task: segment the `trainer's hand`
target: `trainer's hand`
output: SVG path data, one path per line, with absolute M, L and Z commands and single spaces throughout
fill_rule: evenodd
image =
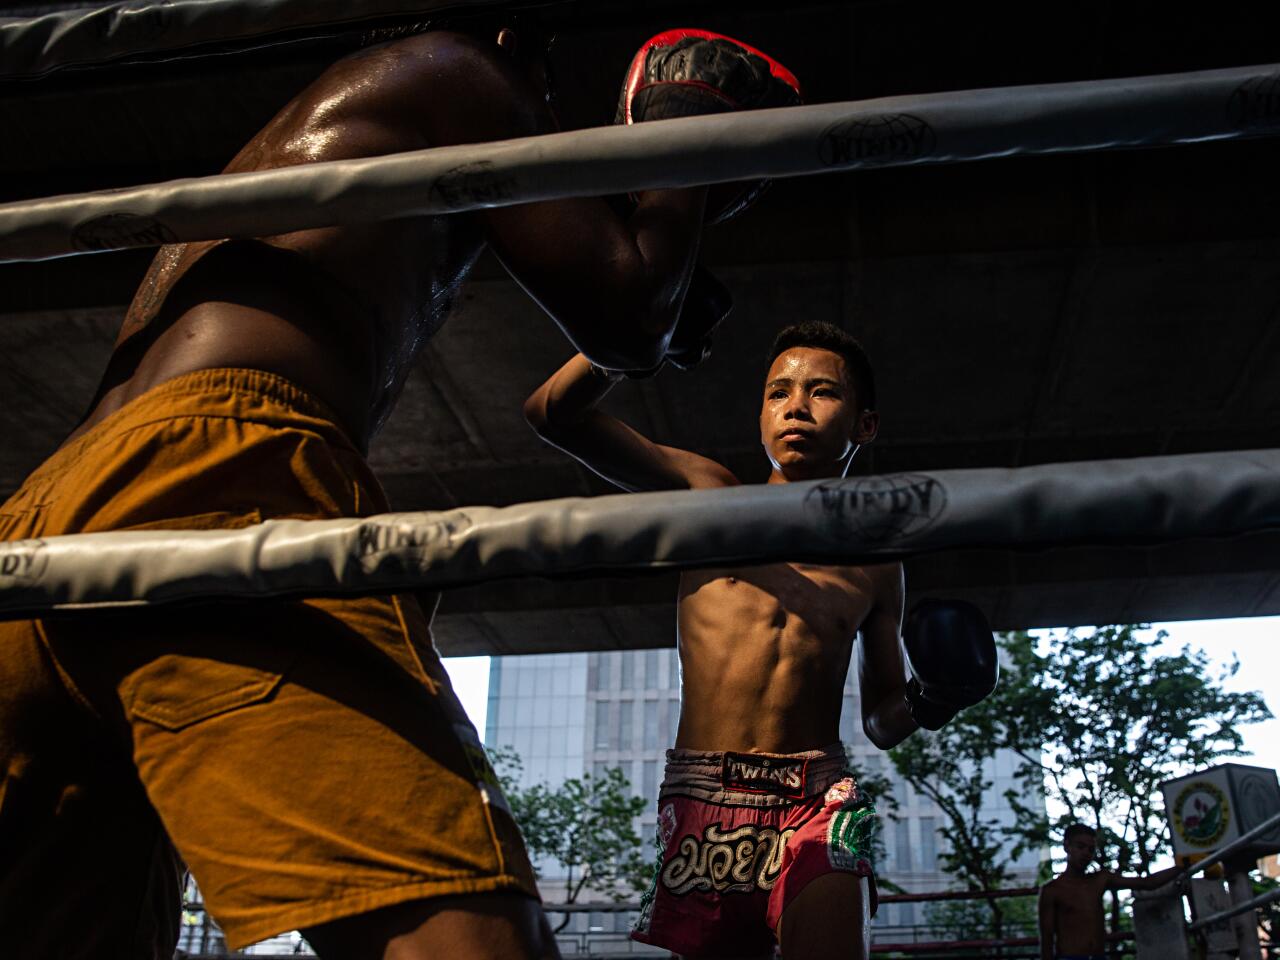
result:
M 991 628 L 978 608 L 964 601 L 922 600 L 913 607 L 903 626 L 903 645 L 911 675 L 905 695 L 908 710 L 919 727 L 930 730 L 938 730 L 962 709 L 980 702 L 995 689 L 999 674 L 998 654 Z
M 802 103 L 801 87 L 793 74 L 772 57 L 733 38 L 699 29 L 675 29 L 658 34 L 646 42 L 635 55 L 625 78 L 614 122 L 622 124 L 741 110 L 788 106 Z M 708 196 L 706 222 L 717 223 L 732 218 L 750 206 L 769 184 L 768 179 L 739 184 L 717 185 Z

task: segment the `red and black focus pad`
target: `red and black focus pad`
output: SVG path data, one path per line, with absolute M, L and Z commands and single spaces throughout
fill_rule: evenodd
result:
M 789 106 L 803 102 L 800 86 L 792 72 L 768 55 L 738 40 L 706 30 L 685 28 L 665 31 L 649 39 L 636 54 L 627 73 L 620 98 L 615 122 L 623 124 L 748 109 Z
M 803 102 L 799 82 L 788 69 L 768 55 L 740 41 L 705 30 L 687 29 L 666 30 L 647 41 L 636 54 L 626 75 L 614 122 L 623 124 L 751 109 L 790 106 Z M 740 183 L 715 185 L 708 197 L 706 222 L 719 223 L 732 218 L 748 208 L 769 185 L 768 179 Z

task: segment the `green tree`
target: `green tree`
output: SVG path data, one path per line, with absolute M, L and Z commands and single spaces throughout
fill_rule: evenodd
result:
M 991 933 L 991 916 L 986 903 L 981 901 L 938 901 L 925 904 L 925 921 L 934 931 L 945 932 L 945 938 L 951 940 L 967 940 L 987 938 Z M 1003 936 L 1010 937 L 1037 936 L 1037 902 L 1034 896 L 1004 899 L 1002 908 L 1003 920 Z
M 1011 673 L 1026 679 L 1001 697 L 1010 713 L 1001 742 L 1021 756 L 1020 776 L 1024 782 L 1043 782 L 1051 802 L 1064 812 L 1050 825 L 1039 810 L 1030 810 L 1012 790 L 1008 796 L 1019 817 L 1015 834 L 1020 846 L 1056 846 L 1063 826 L 1082 821 L 1099 829 L 1102 863 L 1121 873 L 1147 872 L 1166 846 L 1166 821 L 1159 783 L 1244 753 L 1241 727 L 1271 718 L 1259 694 L 1228 692 L 1222 685 L 1239 670 L 1236 662 L 1215 674 L 1206 654 L 1186 647 L 1171 655 L 1156 650 L 1167 635 L 1141 626 L 1121 625 L 1057 633 L 1044 645 L 1025 635 L 1012 635 L 1003 642 Z M 1119 900 L 1112 897 L 1112 927 L 1120 928 Z
M 939 859 L 942 869 L 956 879 L 964 889 L 986 894 L 1007 887 L 1013 879 L 1011 850 L 1005 824 L 983 812 L 994 783 L 988 773 L 1006 732 L 1005 698 L 1016 680 L 1005 671 L 1000 688 L 983 702 L 964 711 L 936 733 L 918 732 L 888 753 L 897 771 L 915 790 L 930 799 L 942 813 L 939 833 L 943 841 Z M 983 934 L 998 938 L 1004 935 L 1008 901 L 992 896 L 985 897 L 986 923 L 982 930 L 974 929 L 975 915 L 972 907 L 938 910 L 939 918 L 963 920 L 971 935 Z
M 609 768 L 599 776 L 587 773 L 554 786 L 547 783 L 521 786 L 522 763 L 514 752 L 500 748 L 488 751 L 535 868 L 538 860 L 551 859 L 565 871 L 564 904 L 575 903 L 585 890 L 603 894 L 618 902 L 646 888 L 653 867 L 641 850 L 641 841 L 633 826 L 636 817 L 646 808 L 646 798 L 631 796 L 631 785 L 620 768 Z M 565 928 L 571 915 L 567 913 L 556 931 Z

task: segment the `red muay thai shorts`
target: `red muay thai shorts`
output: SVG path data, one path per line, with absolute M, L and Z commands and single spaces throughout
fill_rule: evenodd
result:
M 660 850 L 652 887 L 642 900 L 642 910 L 631 938 L 689 957 L 735 957 L 768 954 L 776 943 L 775 932 L 785 907 L 815 878 L 835 871 L 868 877 L 871 915 L 876 909 L 876 889 L 869 851 L 877 819 L 874 808 L 845 769 L 844 749 L 838 744 L 826 749 L 788 755 L 670 750 L 659 798 L 657 844 Z

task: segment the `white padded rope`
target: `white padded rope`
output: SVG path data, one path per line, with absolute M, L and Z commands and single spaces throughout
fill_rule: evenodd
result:
M 499 142 L 446 147 L 362 159 L 334 161 L 0 205 L 0 260 L 36 260 L 83 252 L 195 240 L 270 235 L 317 227 L 478 209 L 567 196 L 598 196 L 644 189 L 914 164 L 949 163 L 1005 156 L 1084 151 L 1271 135 L 1280 130 L 1280 64 L 1171 75 L 1003 88 L 763 110 L 590 129 Z
M 481 507 L 325 521 L 281 520 L 228 531 L 90 533 L 0 544 L 0 613 L 9 617 L 46 611 L 150 605 L 205 598 L 374 593 L 407 588 L 441 588 L 520 576 L 564 577 L 787 560 L 832 563 L 879 562 L 948 548 L 1147 544 L 1195 538 L 1226 537 L 1280 528 L 1280 449 L 994 469 L 920 472 L 802 483 L 553 500 L 501 508 Z

